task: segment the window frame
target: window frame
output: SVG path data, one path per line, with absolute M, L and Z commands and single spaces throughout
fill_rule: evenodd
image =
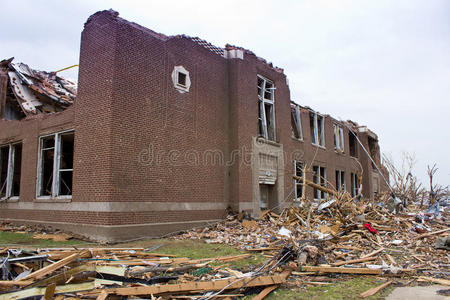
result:
M 1 145 L 0 148 L 7 147 L 8 147 L 8 162 L 7 166 L 6 187 L 5 196 L 0 198 L 0 202 L 2 201 L 11 200 L 15 200 L 13 201 L 19 200 L 20 196 L 20 186 L 19 189 L 19 196 L 14 196 L 16 195 L 11 196 L 14 177 L 15 159 L 16 145 L 22 145 L 22 149 L 23 149 L 23 145 L 22 141 L 16 141 L 18 142 L 8 143 L 10 144 Z
M 191 81 L 189 71 L 186 70 L 183 66 L 179 65 L 180 66 L 174 66 L 174 68 L 171 75 L 174 87 L 177 90 L 181 93 L 185 93 L 189 92 L 191 85 Z M 185 77 L 185 84 L 180 84 L 179 82 L 180 74 L 183 74 Z
M 335 150 L 343 153 L 345 149 L 344 142 L 344 132 L 342 127 L 337 124 L 333 124 L 334 130 L 334 140 Z
M 60 195 L 59 193 L 61 175 L 60 176 L 61 171 L 71 171 L 73 177 L 73 165 L 71 169 L 61 169 L 61 136 L 66 135 L 72 133 L 75 141 L 75 134 L 74 129 L 70 129 L 50 134 L 39 136 L 38 146 L 38 162 L 37 169 L 36 192 L 36 200 L 48 200 L 52 199 L 71 200 L 73 195 Z M 51 195 L 41 195 L 42 190 L 41 186 L 42 178 L 42 157 L 44 149 L 43 148 L 43 142 L 44 138 L 54 136 L 54 143 L 53 147 L 54 151 L 53 159 L 52 182 L 52 191 Z
M 327 184 L 326 167 L 321 166 L 316 164 L 313 168 L 314 175 L 313 178 L 313 182 L 323 187 L 327 187 Z M 325 192 L 314 188 L 313 192 L 313 196 L 314 200 L 322 200 L 327 198 L 328 194 Z M 317 167 L 318 172 L 314 171 Z M 321 195 L 318 199 L 317 194 Z M 322 174 L 322 170 L 323 172 L 323 177 Z
M 260 75 L 257 75 L 258 106 L 259 107 L 258 118 L 258 129 L 259 135 L 268 140 L 276 141 L 276 133 L 275 110 L 275 92 L 276 88 L 274 82 Z M 269 131 L 269 124 L 265 108 L 266 104 L 271 106 L 271 117 L 273 128 L 272 138 L 270 138 Z M 271 89 L 270 95 L 270 99 L 266 98 L 265 96 L 267 89 Z M 260 88 L 258 81 L 260 78 L 263 82 L 263 86 Z M 267 88 L 268 83 L 273 87 Z M 262 129 L 262 132 L 259 130 Z
M 359 193 L 359 181 L 358 177 L 356 173 L 351 172 L 351 197 L 356 197 Z
M 293 163 L 293 167 L 294 175 L 297 176 L 302 177 L 306 174 L 303 174 L 303 169 L 305 165 L 305 163 L 301 161 L 294 160 Z M 301 186 L 302 193 L 303 193 L 305 188 L 303 182 L 300 180 L 294 178 L 293 180 L 294 194 L 294 201 L 299 201 L 299 200 L 302 196 L 302 194 L 301 195 L 297 195 L 297 186 Z M 297 165 L 298 163 L 301 167 L 300 169 L 301 171 L 301 175 L 303 176 L 299 176 L 297 172 Z
M 321 114 L 315 111 L 310 111 L 310 119 L 312 116 L 313 120 L 313 128 L 312 145 L 320 147 L 325 148 L 325 140 L 324 123 L 325 119 L 324 115 Z M 319 124 L 320 121 L 320 126 Z M 320 127 L 320 132 L 319 130 Z
M 292 128 L 292 137 L 297 140 L 302 141 L 303 141 L 303 136 L 301 118 L 301 114 L 300 107 L 296 105 L 294 108 L 294 110 L 293 112 L 291 107 L 291 117 L 293 118 L 296 129 L 298 133 L 298 137 L 295 136 L 294 128 Z
M 346 191 L 346 190 L 345 171 L 336 169 L 338 170 L 335 171 L 336 181 L 336 189 L 337 191 L 342 193 Z

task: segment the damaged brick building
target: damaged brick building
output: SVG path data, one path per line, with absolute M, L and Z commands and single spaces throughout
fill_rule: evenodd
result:
M 224 48 L 218 48 L 203 40 L 183 35 L 166 36 L 120 18 L 115 11 L 97 12 L 86 21 L 81 37 L 78 87 L 54 73 L 39 72 L 10 60 L 0 62 L 0 189 L 1 193 L 0 216 L 3 220 L 48 225 L 108 241 L 144 236 L 160 236 L 166 233 L 201 225 L 224 218 L 228 211 L 248 211 L 254 215 L 267 208 L 275 209 L 298 202 L 302 195 L 309 199 L 321 200 L 331 196 L 319 190 L 304 187 L 301 181 L 293 179 L 293 175 L 304 176 L 317 184 L 348 192 L 355 197 L 372 198 L 386 188 L 375 168 L 350 130 L 354 132 L 377 164 L 381 163 L 377 136 L 365 127 L 349 121 L 343 122 L 292 102 L 286 76 L 283 71 L 245 49 L 228 45 Z

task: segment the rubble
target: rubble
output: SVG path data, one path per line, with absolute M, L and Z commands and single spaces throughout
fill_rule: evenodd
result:
M 253 219 L 246 213 L 228 216 L 226 220 L 202 229 L 195 229 L 176 235 L 172 239 L 201 239 L 208 243 L 227 244 L 248 252 L 240 255 L 198 259 L 192 259 L 154 252 L 155 248 L 52 248 L 31 250 L 0 248 L 0 299 L 19 299 L 44 296 L 47 300 L 57 295 L 55 299 L 126 299 L 131 297 L 149 299 L 212 299 L 239 297 L 249 294 L 258 294 L 255 299 L 262 299 L 279 286 L 292 287 L 327 285 L 352 276 L 375 276 L 385 283 L 359 294 L 363 298 L 376 294 L 388 286 L 405 280 L 409 283 L 422 281 L 449 285 L 448 277 L 450 262 L 450 256 L 447 250 L 435 248 L 435 243 L 448 238 L 448 211 L 443 210 L 438 218 L 423 219 L 417 207 L 411 205 L 402 214 L 393 214 L 381 204 L 359 201 L 337 194 L 335 199 L 325 206 L 320 203 L 301 203 L 284 209 L 278 214 L 270 210 L 263 211 L 259 219 Z M 227 262 L 245 259 L 253 256 L 257 251 L 267 258 L 265 262 L 250 269 L 242 270 L 230 268 Z M 419 222 L 424 226 L 426 232 L 418 233 L 415 229 Z

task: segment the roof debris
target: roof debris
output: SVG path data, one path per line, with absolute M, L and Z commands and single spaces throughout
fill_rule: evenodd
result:
M 21 119 L 27 116 L 32 115 L 62 111 L 73 104 L 77 93 L 77 84 L 62 77 L 53 72 L 48 72 L 35 70 L 23 63 L 14 63 L 12 58 L 4 60 L 0 61 L 0 75 L 6 76 L 7 80 L 7 91 L 4 112 L 2 109 L 0 117 L 10 120 Z

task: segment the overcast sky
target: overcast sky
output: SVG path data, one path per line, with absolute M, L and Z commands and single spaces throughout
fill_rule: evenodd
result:
M 444 0 L 366 1 L 362 0 L 296 1 L 129 1 L 47 1 L 3 0 L 0 22 L 0 59 L 14 57 L 36 69 L 53 71 L 78 63 L 81 31 L 87 18 L 97 11 L 111 8 L 119 12 L 121 17 L 167 35 L 184 34 L 200 37 L 221 48 L 228 43 L 246 48 L 284 69 L 289 79 L 292 100 L 343 120 L 351 119 L 368 127 L 378 134 L 382 152 L 389 153 L 398 159 L 404 150 L 415 154 L 418 161 L 414 174 L 426 182 L 426 165 L 438 163 L 437 181 L 444 185 L 450 184 L 450 100 L 450 1 Z M 60 73 L 69 78 L 77 78 L 77 69 Z

